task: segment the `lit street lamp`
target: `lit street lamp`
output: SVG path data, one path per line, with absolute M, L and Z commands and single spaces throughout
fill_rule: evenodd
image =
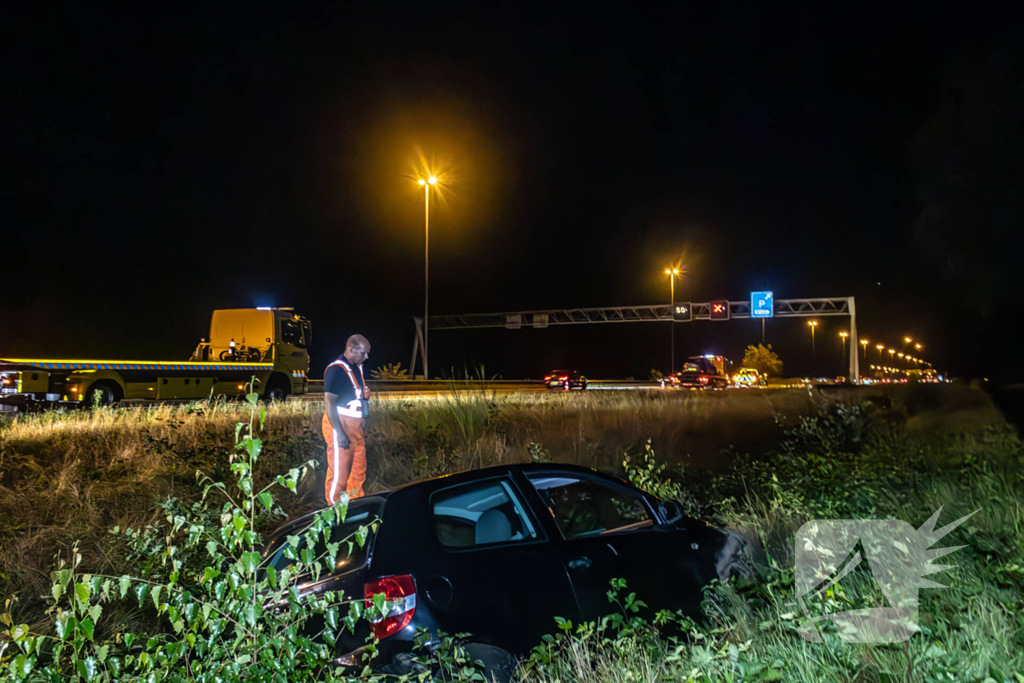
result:
M 895 349 L 888 349 L 887 351 L 890 353 L 891 363 L 895 364 L 894 357 L 896 352 Z
M 674 284 L 676 277 L 682 276 L 679 268 L 672 268 L 670 269 L 665 269 L 664 273 L 670 276 L 670 296 L 671 300 L 670 313 L 670 344 L 671 348 L 670 355 L 670 375 L 675 373 L 674 366 L 674 315 L 675 311 L 674 302 Z
M 847 332 L 840 332 L 839 335 L 842 341 L 842 358 L 844 359 L 846 358 L 845 353 L 845 346 L 848 336 L 849 336 Z
M 869 342 L 869 340 L 865 339 L 861 339 L 860 342 L 863 348 L 863 357 L 866 361 L 866 353 Z
M 885 348 L 884 344 L 879 344 L 875 346 L 879 353 L 879 363 L 883 362 L 882 361 L 882 353 Z
M 425 292 L 424 307 L 423 330 L 423 358 L 424 380 L 429 379 L 428 366 L 428 319 L 429 301 L 429 199 L 431 187 L 436 185 L 438 179 L 432 175 L 425 179 L 419 179 L 418 184 L 424 187 L 425 193 Z

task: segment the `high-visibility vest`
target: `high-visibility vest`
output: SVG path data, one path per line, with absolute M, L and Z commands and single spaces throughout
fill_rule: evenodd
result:
M 339 415 L 358 418 L 363 417 L 362 406 L 362 400 L 368 396 L 368 390 L 366 386 L 361 366 L 357 366 L 359 371 L 359 383 L 356 379 L 355 374 L 349 365 L 345 362 L 341 360 L 336 360 L 326 367 L 339 366 L 345 371 L 349 378 L 355 393 L 355 398 L 342 405 L 337 405 L 337 410 Z

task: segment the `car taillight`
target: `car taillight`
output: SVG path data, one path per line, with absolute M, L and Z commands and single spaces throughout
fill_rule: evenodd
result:
M 415 585 L 411 575 L 397 575 L 376 580 L 365 584 L 365 605 L 367 609 L 373 608 L 373 596 L 382 593 L 390 605 L 390 609 L 384 617 L 371 622 L 371 630 L 377 639 L 382 639 L 394 634 L 409 625 L 415 612 L 416 604 L 416 594 Z

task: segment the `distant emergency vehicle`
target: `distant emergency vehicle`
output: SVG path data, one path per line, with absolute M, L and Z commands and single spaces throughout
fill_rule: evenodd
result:
M 0 358 L 0 409 L 14 410 L 59 405 L 107 405 L 124 400 L 183 400 L 207 398 L 213 396 L 243 396 L 247 391 L 247 383 L 255 376 L 257 391 L 269 399 L 282 399 L 289 395 L 306 393 L 308 388 L 309 348 L 312 338 L 312 324 L 289 308 L 217 309 L 212 314 L 209 341 L 200 343 L 187 361 L 45 359 Z

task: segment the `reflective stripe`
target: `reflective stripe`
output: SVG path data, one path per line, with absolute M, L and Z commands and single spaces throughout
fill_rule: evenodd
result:
M 348 406 L 355 404 L 354 408 L 338 406 L 337 408 L 339 415 L 343 415 L 349 417 L 363 417 L 359 399 L 363 398 L 367 389 L 365 383 L 365 378 L 360 367 L 360 375 L 363 382 L 361 387 L 357 383 L 352 370 L 347 363 L 337 359 L 326 367 L 339 366 L 343 368 L 348 376 L 355 392 L 356 398 L 352 401 L 348 402 Z
M 337 431 L 332 428 L 333 446 L 333 477 L 331 485 L 330 493 L 328 497 L 328 501 L 332 506 L 336 501 L 336 494 L 338 482 L 338 477 L 340 466 L 339 460 L 340 456 L 337 435 Z
M 353 408 L 338 405 L 337 410 L 338 414 L 342 416 L 357 418 L 362 418 L 363 416 L 361 411 L 361 407 Z

